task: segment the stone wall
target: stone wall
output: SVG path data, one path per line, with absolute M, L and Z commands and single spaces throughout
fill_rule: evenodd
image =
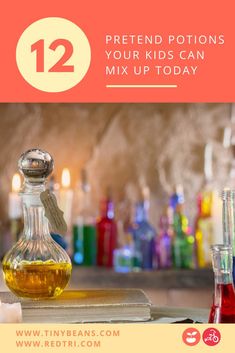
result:
M 11 178 L 17 170 L 17 162 L 20 154 L 28 148 L 39 147 L 48 151 L 53 155 L 55 162 L 55 176 L 60 179 L 62 168 L 66 166 L 71 170 L 73 188 L 79 178 L 81 168 L 86 168 L 93 191 L 95 202 L 104 195 L 107 188 L 111 187 L 115 201 L 120 201 L 124 199 L 126 194 L 138 198 L 140 186 L 147 185 L 151 191 L 151 219 L 156 225 L 160 211 L 174 185 L 181 183 L 184 188 L 186 200 L 186 209 L 192 220 L 195 213 L 196 205 L 195 196 L 203 184 L 203 160 L 205 143 L 212 141 L 214 150 L 213 164 L 214 176 L 218 186 L 222 186 L 227 177 L 231 160 L 231 151 L 223 147 L 223 132 L 230 120 L 230 106 L 226 104 L 23 104 L 0 104 L 0 186 L 1 190 L 0 209 L 0 219 L 4 220 L 7 216 L 7 199 L 11 184 Z

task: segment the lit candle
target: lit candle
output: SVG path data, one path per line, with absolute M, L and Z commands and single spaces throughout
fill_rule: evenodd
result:
M 20 195 L 19 197 L 18 193 L 20 190 L 21 186 L 21 182 L 20 175 L 17 173 L 13 175 L 12 182 L 12 191 L 9 195 L 9 219 L 20 219 L 22 216 L 22 205 Z
M 70 187 L 70 182 L 71 184 L 70 177 L 70 173 L 68 168 L 64 168 L 62 172 L 62 176 L 61 181 L 62 187 L 59 193 L 59 203 L 61 208 L 64 213 L 64 217 L 68 227 L 69 230 L 71 226 L 72 216 L 72 211 L 73 195 L 73 191 Z
M 2 304 L 0 300 L 0 323 L 20 323 L 22 320 L 22 313 L 21 304 L 19 303 L 9 304 L 3 303 Z

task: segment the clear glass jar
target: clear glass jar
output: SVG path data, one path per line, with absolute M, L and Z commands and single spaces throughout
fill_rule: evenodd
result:
M 49 298 L 54 298 L 61 294 L 70 279 L 72 267 L 70 259 L 66 252 L 52 239 L 49 230 L 48 220 L 45 216 L 45 211 L 40 198 L 41 191 L 45 191 L 45 184 L 46 178 L 51 172 L 53 168 L 53 159 L 48 153 L 37 149 L 32 149 L 23 154 L 19 161 L 19 168 L 25 178 L 23 189 L 21 195 L 23 203 L 24 221 L 24 228 L 22 236 L 9 252 L 4 257 L 2 264 L 5 282 L 11 291 L 18 296 L 36 299 Z

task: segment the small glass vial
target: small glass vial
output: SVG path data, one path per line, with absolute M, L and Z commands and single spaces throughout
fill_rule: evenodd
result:
M 24 153 L 19 160 L 19 169 L 24 177 L 24 184 L 21 193 L 23 203 L 24 221 L 24 228 L 22 236 L 9 252 L 5 256 L 2 263 L 5 282 L 11 291 L 19 297 L 23 297 L 37 299 L 54 298 L 60 295 L 66 286 L 70 278 L 72 268 L 70 259 L 66 252 L 53 240 L 49 232 L 48 221 L 45 215 L 45 211 L 40 198 L 41 192 L 45 191 L 45 185 L 46 179 L 53 169 L 53 159 L 48 153 L 38 149 L 33 149 Z
M 235 323 L 235 293 L 233 284 L 232 271 L 232 250 L 231 246 L 226 245 L 214 245 L 211 247 L 212 251 L 212 263 L 213 267 L 215 284 L 213 304 L 211 308 L 209 319 L 209 323 Z

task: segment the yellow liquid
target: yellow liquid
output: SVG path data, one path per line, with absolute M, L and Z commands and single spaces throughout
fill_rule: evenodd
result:
M 56 263 L 49 261 L 45 262 L 39 261 L 32 262 L 23 262 L 15 269 L 11 268 L 13 267 L 10 263 L 3 264 L 3 269 L 5 281 L 10 290 L 18 296 L 32 298 L 37 299 L 50 298 L 54 298 L 58 296 L 62 293 L 68 282 L 70 278 L 72 268 L 71 264 L 67 263 Z

